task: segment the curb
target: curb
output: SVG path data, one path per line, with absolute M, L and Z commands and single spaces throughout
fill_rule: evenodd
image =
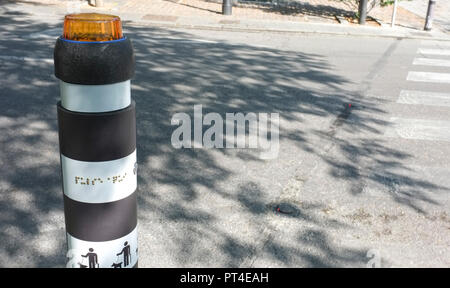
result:
M 428 35 L 430 36 L 420 35 L 414 35 L 401 33 L 381 34 L 352 31 L 328 31 L 318 30 L 296 29 L 298 30 L 290 29 L 282 29 L 260 28 L 242 27 L 219 25 L 201 25 L 177 23 L 168 23 L 151 21 L 141 20 L 125 20 L 137 25 L 158 27 L 165 28 L 175 28 L 199 30 L 219 31 L 240 32 L 261 33 L 265 32 L 272 33 L 295 34 L 300 34 L 309 35 L 313 34 L 328 35 L 351 36 L 368 37 L 390 38 L 403 39 L 435 40 L 436 41 L 450 41 L 450 37 L 443 37 Z M 416 33 L 427 33 L 425 32 L 419 31 Z M 348 26 L 344 24 L 335 24 L 338 25 Z

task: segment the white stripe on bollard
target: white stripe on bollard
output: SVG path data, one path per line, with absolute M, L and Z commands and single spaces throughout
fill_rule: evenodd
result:
M 104 85 L 83 85 L 67 83 L 63 81 L 60 81 L 61 104 L 66 110 L 81 112 L 108 112 L 118 110 L 125 108 L 131 104 L 130 80 L 128 80 L 123 82 Z
M 61 161 L 63 178 L 64 194 L 73 200 L 88 203 L 100 203 L 116 201 L 127 197 L 133 193 L 137 187 L 136 166 L 136 151 L 128 156 L 120 159 L 110 161 L 98 162 L 87 162 L 71 159 L 61 154 Z
M 100 242 L 93 242 L 80 240 L 67 233 L 67 239 L 69 252 L 68 256 L 70 260 L 66 267 L 70 268 L 90 268 L 93 264 L 97 269 L 97 262 L 98 264 L 98 268 L 131 268 L 136 265 L 138 258 L 137 226 L 130 234 L 115 240 Z

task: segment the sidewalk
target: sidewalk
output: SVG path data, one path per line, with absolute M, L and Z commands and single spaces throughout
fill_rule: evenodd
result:
M 450 1 L 446 0 L 438 0 L 436 3 L 435 13 L 434 17 L 433 26 L 438 28 L 450 34 Z M 427 11 L 428 5 L 429 0 L 414 0 L 410 1 L 404 1 L 400 2 L 399 6 L 416 15 L 423 17 L 425 17 Z
M 125 21 L 129 21 L 140 24 L 162 27 L 238 31 L 303 33 L 312 34 L 324 34 L 405 38 L 415 38 L 445 40 L 450 40 L 450 33 L 446 33 L 435 26 L 431 32 L 422 31 L 424 19 L 411 12 L 399 7 L 396 27 L 391 28 L 389 23 L 393 7 L 376 7 L 370 11 L 367 25 L 363 26 L 352 23 L 353 12 L 356 8 L 344 3 L 331 0 L 293 1 L 288 5 L 237 4 L 233 9 L 233 15 L 225 16 L 221 14 L 221 4 L 217 2 L 209 2 L 202 0 L 104 0 L 105 6 L 100 8 L 89 6 L 88 1 L 52 0 L 25 0 L 16 4 L 25 7 L 30 5 L 33 14 L 39 14 L 39 6 L 30 4 L 44 3 L 50 6 L 53 15 L 60 17 L 67 13 L 92 12 L 117 14 Z M 49 14 L 49 8 L 44 6 L 42 14 Z

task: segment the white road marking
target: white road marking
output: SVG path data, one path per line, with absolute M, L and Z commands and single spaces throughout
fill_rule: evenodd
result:
M 389 119 L 392 125 L 392 126 L 387 129 L 384 135 L 387 137 L 398 137 L 406 139 L 420 140 L 437 141 L 446 141 L 450 142 L 450 121 L 423 120 L 415 119 L 410 119 L 393 117 Z
M 408 73 L 407 80 L 410 81 L 424 82 L 441 83 L 450 83 L 450 73 L 445 73 L 425 72 L 417 72 L 413 71 Z
M 421 43 L 422 46 L 432 47 L 445 48 L 447 47 L 450 48 L 450 41 L 442 41 L 426 40 L 422 40 Z
M 419 48 L 417 52 L 417 53 L 422 54 L 439 55 L 450 56 L 450 49 L 441 49 L 423 48 Z
M 209 43 L 216 44 L 219 42 L 215 41 L 208 40 L 202 39 L 189 39 L 174 37 L 163 37 L 165 38 L 155 39 L 155 42 L 159 43 L 178 42 L 188 42 L 186 43 L 192 42 Z
M 210 40 L 198 39 L 192 39 L 190 41 L 198 42 L 207 43 L 211 43 L 216 44 L 219 42 Z
M 416 91 L 402 90 L 398 99 L 396 103 L 407 104 L 420 105 L 441 106 L 450 107 L 450 94 L 444 93 L 429 92 L 421 91 Z
M 415 58 L 413 64 L 414 65 L 436 66 L 445 67 L 450 67 L 450 60 L 443 59 L 427 58 Z

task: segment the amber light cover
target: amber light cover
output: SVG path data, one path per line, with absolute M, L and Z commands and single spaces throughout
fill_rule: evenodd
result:
M 63 38 L 76 41 L 108 41 L 117 40 L 123 38 L 121 21 L 118 16 L 104 14 L 90 13 L 81 13 L 79 14 L 74 14 L 66 15 L 64 22 Z

